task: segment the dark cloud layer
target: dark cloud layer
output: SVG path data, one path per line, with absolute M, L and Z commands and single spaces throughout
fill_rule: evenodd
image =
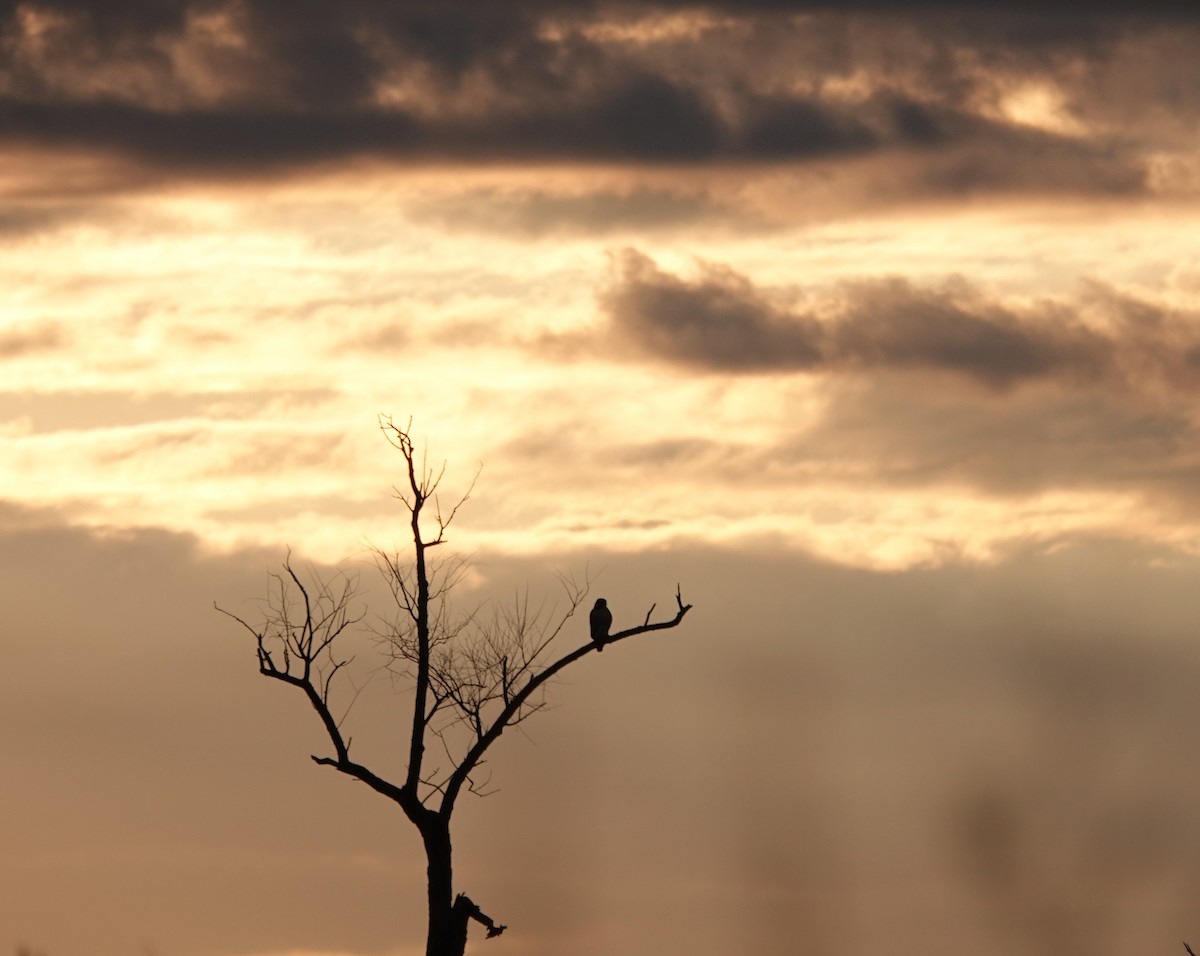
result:
M 1035 381 L 1056 380 L 1075 384 L 1137 382 L 1191 387 L 1200 373 L 1200 339 L 1190 318 L 1092 286 L 1077 303 L 1048 303 L 1016 309 L 990 300 L 962 279 L 937 288 L 919 288 L 901 278 L 850 285 L 806 311 L 787 307 L 727 268 L 707 264 L 693 282 L 665 273 L 644 255 L 628 249 L 615 257 L 616 278 L 601 300 L 618 341 L 658 360 L 715 371 L 750 373 L 889 370 L 945 371 L 997 388 Z M 1075 313 L 1086 310 L 1104 316 L 1104 328 L 1082 322 Z
M 824 3 L 696 4 L 675 3 L 577 4 L 543 0 L 501 5 L 357 0 L 334 6 L 274 0 L 91 4 L 65 0 L 0 7 L 0 36 L 6 63 L 0 78 L 0 140 L 44 148 L 107 150 L 159 166 L 220 174 L 244 173 L 367 155 L 402 161 L 418 160 L 655 163 L 662 164 L 802 162 L 903 151 L 1004 153 L 1008 162 L 978 169 L 965 159 L 936 175 L 948 191 L 1048 185 L 1030 169 L 1067 162 L 1078 175 L 1052 177 L 1050 187 L 1085 192 L 1130 192 L 1145 187 L 1142 154 L 1156 145 L 1155 132 L 1141 121 L 1123 122 L 1121 138 L 1103 130 L 1083 138 L 1024 127 L 987 110 L 992 84 L 1018 79 L 1065 84 L 1069 109 L 1082 115 L 1101 108 L 1086 92 L 1111 60 L 1113 46 L 1179 11 L 1173 4 L 1140 5 L 1138 17 L 1116 17 L 1117 5 L 1070 14 L 986 4 L 945 3 L 937 14 L 908 3 L 862 3 L 853 17 Z M 689 39 L 623 39 L 603 28 L 615 24 L 636 35 L 639 18 L 671 12 L 733 17 L 734 30 L 704 30 Z M 1177 86 L 1179 65 L 1161 56 L 1159 87 Z M 849 78 L 868 86 L 850 95 L 827 83 Z M 786 15 L 808 11 L 821 15 L 800 23 Z M 1107 24 L 1097 40 L 1093 24 Z
M 1152 951 L 1178 934 L 1194 904 L 1200 835 L 1192 798 L 1200 771 L 1192 758 L 1197 560 L 1113 542 L 1077 540 L 1017 549 L 993 568 L 962 564 L 890 574 L 836 567 L 797 553 L 699 548 L 605 557 L 602 585 L 619 618 L 635 618 L 678 579 L 695 608 L 685 629 L 588 662 L 553 692 L 554 708 L 495 749 L 496 796 L 463 807 L 456 832 L 459 879 L 511 923 L 507 953 L 652 954 L 680 945 L 698 956 L 723 956 L 749 937 L 764 956 L 795 954 L 798 923 L 818 956 L 860 953 L 885 930 L 897 951 L 924 952 L 1031 953 Z M 188 956 L 222 950 L 376 952 L 420 942 L 421 849 L 391 804 L 311 763 L 322 737 L 307 704 L 260 679 L 246 636 L 212 609 L 211 602 L 250 613 L 279 554 L 203 555 L 188 538 L 157 532 L 89 534 L 43 516 L 0 506 L 0 554 L 10 572 L 0 584 L 11 642 L 0 681 L 5 763 L 17 785 L 0 790 L 0 808 L 23 825 L 0 832 L 0 926 L 45 951 L 117 956 L 146 945 Z M 380 679 L 368 686 L 351 715 L 357 756 L 390 770 L 397 690 Z M 597 555 L 556 554 L 527 559 L 480 555 L 487 593 L 503 598 L 522 582 L 553 583 L 551 568 L 580 567 Z M 1097 908 L 1110 941 L 1082 946 Z M 988 835 L 998 824 L 1010 835 L 1000 859 Z
M 253 105 L 229 109 L 200 106 L 165 109 L 114 99 L 42 101 L 0 96 L 0 136 L 18 145 L 58 148 L 117 150 L 152 163 L 170 165 L 190 172 L 254 170 L 363 156 L 410 160 L 512 161 L 601 161 L 692 164 L 728 161 L 764 163 L 872 154 L 890 148 L 942 148 L 969 144 L 1027 152 L 1033 158 L 1055 148 L 1088 163 L 1088 149 L 1042 133 L 1009 133 L 1001 125 L 980 121 L 962 122 L 959 116 L 911 103 L 867 103 L 852 109 L 807 97 L 745 98 L 737 103 L 733 119 L 724 118 L 706 93 L 650 75 L 615 80 L 611 85 L 487 115 L 426 117 L 407 109 L 364 106 L 349 110 Z M 1139 174 L 1131 167 L 1124 174 L 1126 189 L 1138 185 Z M 1114 188 L 1103 180 L 1091 188 Z

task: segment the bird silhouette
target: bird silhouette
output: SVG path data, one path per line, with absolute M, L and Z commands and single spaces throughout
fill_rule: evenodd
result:
M 592 640 L 596 643 L 598 651 L 602 651 L 604 643 L 608 638 L 612 623 L 613 617 L 604 598 L 598 598 L 595 603 L 589 615 L 590 631 Z

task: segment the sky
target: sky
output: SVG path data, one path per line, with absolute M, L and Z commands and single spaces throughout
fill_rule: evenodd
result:
M 491 764 L 498 793 L 461 805 L 456 822 L 458 883 L 511 930 L 469 948 L 498 956 L 728 954 L 1157 953 L 1200 938 L 1200 768 L 1193 737 L 1200 614 L 1200 129 L 1200 17 L 1192 3 L 927 1 L 447 0 L 0 0 L 0 595 L 5 611 L 0 679 L 0 947 L 54 956 L 411 956 L 423 940 L 421 847 L 395 807 L 307 759 L 323 747 L 314 714 L 257 673 L 253 649 L 212 604 L 250 615 L 286 553 L 315 574 L 358 574 L 369 621 L 388 613 L 368 549 L 404 547 L 400 459 L 379 431 L 380 415 L 408 423 L 453 495 L 477 481 L 447 545 L 472 560 L 461 606 L 502 602 L 523 586 L 551 607 L 559 572 L 589 578 L 625 627 L 670 604 L 676 583 L 695 608 L 681 627 L 585 659 L 553 689 L 554 707 L 499 744 Z M 403 690 L 379 679 L 363 633 L 359 744 L 385 771 L 401 774 Z

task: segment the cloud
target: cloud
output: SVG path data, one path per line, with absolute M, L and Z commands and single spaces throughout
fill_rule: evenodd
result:
M 842 315 L 834 320 L 831 364 L 865 368 L 911 368 L 954 371 L 998 387 L 1054 375 L 1093 378 L 1110 362 L 1111 343 L 1102 335 L 1074 321 L 1064 310 L 1046 308 L 1022 315 L 989 302 L 961 283 L 941 290 L 921 290 L 900 279 L 850 286 Z
M 998 390 L 1026 382 L 1053 380 L 1073 385 L 1130 383 L 1191 387 L 1200 371 L 1200 335 L 1191 316 L 1118 295 L 1098 285 L 1087 286 L 1077 301 L 1013 306 L 994 301 L 960 278 L 935 288 L 920 288 L 900 278 L 846 284 L 799 311 L 770 296 L 728 268 L 705 263 L 691 282 L 662 271 L 648 257 L 632 249 L 614 255 L 614 280 L 599 298 L 618 346 L 673 364 L 734 373 L 865 373 L 877 370 L 950 372 Z
M 832 384 L 822 420 L 763 458 L 776 467 L 799 472 L 841 466 L 863 483 L 893 488 L 969 487 L 990 495 L 1027 498 L 1046 492 L 1125 495 L 1145 501 L 1170 523 L 1182 513 L 1194 514 L 1200 501 L 1196 472 L 1200 429 L 1194 424 L 1192 405 L 1138 395 L 1039 388 L 1002 396 L 972 395 L 955 389 L 940 389 L 934 382 L 883 376 Z
M 944 193 L 1003 190 L 1120 194 L 1145 190 L 1148 159 L 1178 147 L 1184 126 L 1163 130 L 1160 115 L 1107 114 L 1062 64 L 1081 60 L 1084 72 L 1114 88 L 1123 75 L 1108 65 L 1123 43 L 1161 45 L 1139 19 L 1097 18 L 1110 27 L 1089 47 L 1078 38 L 1097 17 L 999 13 L 963 3 L 961 13 L 985 18 L 973 29 L 951 17 L 906 18 L 917 6 L 863 3 L 857 16 L 835 14 L 824 4 L 769 4 L 724 9 L 727 29 L 717 29 L 712 5 L 650 3 L 613 7 L 542 0 L 504 5 L 346 2 L 334 11 L 266 0 L 243 4 L 173 2 L 155 10 L 133 1 L 99 9 L 70 0 L 44 0 L 0 10 L 12 63 L 11 80 L 0 89 L 0 128 L 7 146 L 94 151 L 197 176 L 248 175 L 368 156 L 403 163 L 422 161 L 695 165 L 834 162 L 873 156 L 924 156 L 926 189 Z M 1075 125 L 1095 119 L 1097 130 L 1067 131 L 1004 112 L 1014 83 L 1056 90 Z M 1186 87 L 1188 65 L 1176 54 L 1149 68 L 1121 59 L 1125 73 L 1140 69 L 1144 84 Z M 654 16 L 672 12 L 702 24 L 683 36 L 654 34 Z M 1029 35 L 1006 46 L 991 38 L 995 24 Z M 1076 31 L 1048 29 L 1064 18 Z M 798 19 L 786 14 L 807 10 L 820 15 Z
M 626 77 L 595 92 L 583 91 L 546 102 L 475 116 L 448 111 L 435 119 L 408 108 L 369 106 L 347 110 L 255 106 L 227 109 L 199 106 L 165 109 L 117 99 L 35 102 L 10 96 L 0 98 L 0 126 L 8 143 L 34 147 L 116 149 L 152 164 L 167 164 L 197 175 L 205 171 L 246 172 L 364 156 L 404 161 L 439 159 L 470 161 L 629 161 L 649 163 L 688 163 L 728 160 L 756 162 L 807 159 L 839 153 L 863 152 L 877 144 L 869 130 L 810 100 L 784 100 L 765 106 L 751 102 L 746 123 L 733 125 L 723 119 L 703 91 L 683 87 L 657 76 Z
M 432 222 L 450 231 L 464 230 L 534 238 L 557 235 L 595 235 L 630 230 L 669 230 L 700 226 L 733 227 L 753 222 L 752 216 L 705 194 L 650 187 L 640 187 L 625 190 L 599 189 L 582 192 L 559 193 L 532 189 L 501 190 L 493 188 L 479 188 L 443 197 L 418 200 L 407 208 L 410 215 L 419 222 Z
M 23 204 L 15 203 L 0 212 L 0 241 L 22 240 L 41 233 L 51 231 L 68 223 L 95 214 L 96 210 L 90 207 L 63 205 L 48 206 L 37 204 Z
M 721 956 L 749 933 L 766 956 L 794 953 L 798 919 L 834 939 L 827 952 L 859 950 L 876 930 L 862 927 L 863 913 L 893 926 L 893 941 L 906 952 L 1005 951 L 1015 928 L 1029 952 L 1058 952 L 1053 935 L 1069 906 L 1106 902 L 1123 938 L 1150 945 L 1180 923 L 1195 899 L 1187 865 L 1199 838 L 1189 798 L 1199 784 L 1190 722 L 1196 666 L 1197 561 L 1159 549 L 1083 539 L 1015 550 L 994 567 L 965 564 L 888 574 L 838 567 L 789 551 L 684 547 L 638 555 L 604 553 L 601 586 L 620 618 L 637 620 L 678 581 L 695 608 L 684 629 L 582 664 L 545 714 L 497 745 L 491 765 L 502 790 L 457 820 L 457 870 L 470 894 L 507 920 L 522 952 L 602 954 L 636 934 L 638 956 L 682 945 L 697 956 Z M 390 953 L 421 942 L 421 847 L 395 806 L 311 763 L 322 733 L 305 701 L 260 679 L 247 637 L 211 610 L 212 599 L 239 611 L 251 608 L 279 554 L 206 555 L 188 537 L 159 533 L 93 534 L 40 521 L 9 520 L 0 506 L 0 550 L 15 599 L 5 607 L 13 642 L 0 681 L 7 768 L 22 785 L 7 789 L 5 807 L 23 826 L 6 836 L 0 912 L 17 934 L 52 949 L 118 956 L 142 938 L 186 956 L 207 952 L 311 952 Z M 977 919 L 996 899 L 987 884 L 967 883 L 989 859 L 969 823 L 982 795 L 1016 824 L 1012 855 L 1030 909 L 1052 913 L 1051 926 Z M 359 758 L 390 773 L 397 688 L 373 681 L 349 716 Z M 523 560 L 483 554 L 484 592 L 503 600 L 522 582 L 553 583 L 550 567 L 580 567 L 597 554 L 554 553 Z M 1116 905 L 1139 879 L 1152 880 L 1154 908 Z M 1120 823 L 1145 815 L 1169 825 L 1171 840 Z M 919 888 L 894 902 L 899 871 Z M 907 920 L 896 909 L 916 906 L 939 918 Z M 663 926 L 664 908 L 701 917 Z M 77 920 L 62 920 L 63 894 L 73 899 Z M 1045 874 L 1069 874 L 1065 885 L 1040 882 Z M 70 782 L 87 777 L 85 797 Z
M 747 371 L 804 370 L 822 364 L 822 325 L 810 317 L 790 315 L 772 305 L 744 279 L 731 271 L 713 266 L 703 267 L 701 277 L 691 284 L 659 271 L 650 259 L 630 249 L 615 256 L 617 280 L 601 299 L 618 335 L 651 355 L 677 362 L 716 370 Z
M 17 328 L 0 331 L 0 359 L 12 359 L 35 353 L 54 350 L 66 344 L 68 340 L 63 330 L 55 324 L 43 323 L 23 328 Z
M 33 775 L 10 795 L 30 829 L 6 841 L 5 854 L 16 866 L 5 873 L 0 918 L 13 935 L 59 951 L 94 945 L 94 952 L 116 955 L 138 938 L 181 952 L 286 949 L 297 937 L 286 932 L 260 933 L 254 927 L 267 912 L 317 946 L 336 943 L 321 935 L 330 893 L 349 891 L 348 928 L 369 910 L 394 911 L 387 890 L 410 885 L 400 849 L 381 867 L 363 866 L 362 856 L 380 858 L 379 829 L 370 841 L 323 836 L 291 834 L 259 788 L 287 733 L 288 708 L 256 716 L 257 675 L 243 667 L 246 648 L 212 608 L 214 599 L 232 608 L 260 592 L 264 573 L 279 557 L 263 553 L 215 558 L 185 536 L 150 531 L 89 533 L 65 527 L 48 515 L 22 517 L 22 510 L 0 505 L 0 555 L 21 567 L 10 578 L 9 621 L 21 658 L 1 676 L 5 755 Z M 302 795 L 305 757 L 303 734 L 290 763 L 299 776 L 279 792 L 293 791 L 314 819 L 323 812 L 322 781 Z M 382 952 L 397 941 L 381 927 L 347 933 L 340 942 L 348 948 Z M 227 926 L 242 925 L 237 938 L 210 932 L 203 912 L 183 902 L 209 893 L 206 909 L 225 913 Z M 79 800 L 68 781 L 83 774 L 91 781 L 87 800 Z M 76 919 L 62 920 L 63 893 L 79 901 Z M 213 771 L 233 770 L 225 785 L 213 789 Z M 419 890 L 419 872 L 412 872 L 411 887 Z
M 317 162 L 324 159 L 406 149 L 416 153 L 423 141 L 416 123 L 403 111 L 368 111 L 355 116 L 310 114 L 283 110 L 252 109 L 225 111 L 201 108 L 158 110 L 115 100 L 37 104 L 11 98 L 0 98 L 0 122 L 7 131 L 7 141 L 42 147 L 117 149 L 153 163 L 166 163 L 197 174 L 206 169 L 229 172 Z
M 313 405 L 332 399 L 337 393 L 327 389 L 312 388 L 273 391 L 177 392 L 142 392 L 135 394 L 117 391 L 0 392 L 0 420 L 23 417 L 29 420 L 31 434 L 116 428 L 189 419 L 221 419 L 244 420 L 268 413 L 282 405 Z

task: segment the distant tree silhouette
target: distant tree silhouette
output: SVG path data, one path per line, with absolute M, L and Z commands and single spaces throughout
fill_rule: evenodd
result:
M 488 780 L 477 777 L 487 751 L 505 731 L 543 708 L 546 684 L 568 666 L 606 644 L 679 625 L 692 605 L 684 604 L 677 586 L 675 616 L 652 623 L 653 604 L 640 625 L 610 634 L 611 616 L 601 598 L 604 635 L 597 640 L 597 612 L 593 608 L 587 642 L 555 658 L 548 650 L 587 597 L 588 583 L 561 576 L 567 608 L 546 613 L 531 609 L 526 597 L 491 613 L 454 613 L 448 595 L 462 578 L 466 562 L 452 556 L 434 562 L 429 551 L 446 543 L 446 532 L 474 485 L 446 511 L 436 495 L 446 469 L 431 469 L 415 448 L 410 431 L 383 417 L 380 423 L 388 442 L 402 454 L 405 476 L 396 493 L 408 512 L 413 550 L 404 555 L 375 551 L 376 561 L 397 607 L 397 619 L 376 635 L 390 669 L 410 679 L 412 691 L 407 768 L 402 779 L 388 780 L 350 757 L 350 739 L 334 712 L 334 691 L 343 687 L 350 655 L 343 647 L 348 633 L 364 616 L 354 610 L 355 580 L 345 575 L 333 581 L 304 577 L 285 559 L 282 572 L 274 574 L 261 619 L 252 622 L 219 608 L 254 636 L 260 673 L 298 689 L 308 700 L 325 728 L 334 753 L 311 759 L 362 782 L 397 804 L 421 835 L 427 862 L 428 920 L 426 956 L 464 956 L 471 919 L 484 926 L 490 939 L 506 930 L 463 893 L 454 891 L 450 821 L 461 792 L 485 793 Z M 426 753 L 435 740 L 446 760 Z

